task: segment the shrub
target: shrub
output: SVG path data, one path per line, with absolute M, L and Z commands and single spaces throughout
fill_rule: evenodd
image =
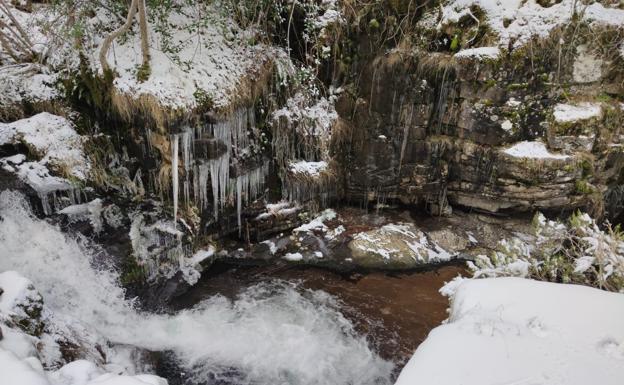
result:
M 534 218 L 532 234 L 514 237 L 513 239 L 501 241 L 495 251 L 488 256 L 480 255 L 472 262 L 467 262 L 474 278 L 508 276 L 527 277 L 546 281 L 581 284 L 611 291 L 624 292 L 624 234 L 617 225 L 614 229 L 608 222 L 601 229 L 587 213 L 575 212 L 566 223 L 548 220 L 539 212 Z

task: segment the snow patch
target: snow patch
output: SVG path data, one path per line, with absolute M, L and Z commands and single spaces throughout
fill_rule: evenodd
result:
M 303 174 L 312 177 L 317 177 L 328 168 L 328 163 L 324 161 L 315 162 L 301 161 L 290 163 L 289 167 L 290 171 L 295 174 Z
M 149 32 L 151 51 L 151 73 L 148 80 L 142 82 L 137 79 L 137 69 L 142 63 L 140 36 L 137 32 L 121 43 L 118 39 L 108 53 L 108 61 L 120 75 L 113 83 L 120 92 L 137 97 L 147 95 L 155 98 L 161 105 L 175 109 L 192 109 L 204 100 L 210 100 L 215 108 L 227 107 L 235 99 L 237 90 L 246 75 L 250 74 L 268 60 L 271 49 L 262 45 L 252 46 L 248 45 L 244 31 L 240 31 L 233 21 L 221 18 L 222 11 L 208 6 L 207 13 L 200 16 L 211 20 L 198 26 L 196 17 L 197 10 L 190 5 L 183 10 L 171 12 L 166 23 L 171 33 L 169 40 L 174 49 L 165 49 L 161 35 L 155 31 L 156 26 L 150 23 Z
M 570 157 L 568 155 L 554 154 L 548 151 L 544 143 L 539 141 L 523 141 L 515 144 L 511 147 L 503 150 L 504 153 L 513 157 L 523 158 L 538 159 L 566 159 Z
M 501 50 L 497 47 L 480 47 L 478 48 L 473 48 L 461 50 L 454 55 L 455 58 L 469 58 L 482 60 L 487 59 L 498 59 Z
M 293 262 L 299 261 L 303 260 L 303 257 L 301 253 L 297 252 L 295 253 L 286 253 L 283 258 L 286 260 Z
M 600 104 L 590 103 L 582 103 L 575 105 L 560 103 L 555 106 L 553 114 L 556 122 L 561 123 L 566 123 L 595 118 L 599 118 L 602 114 L 602 110 Z
M 328 229 L 324 222 L 335 219 L 337 216 L 336 212 L 332 209 L 326 209 L 318 216 L 308 223 L 302 225 L 298 227 L 293 230 L 294 233 L 301 232 L 309 232 L 313 230 L 320 230 L 325 231 Z

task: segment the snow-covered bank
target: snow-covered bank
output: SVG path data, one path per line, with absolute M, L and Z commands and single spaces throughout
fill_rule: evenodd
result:
M 392 365 L 373 352 L 364 337 L 358 335 L 350 321 L 341 314 L 335 299 L 322 291 L 303 290 L 292 284 L 281 282 L 258 284 L 239 294 L 235 301 L 219 296 L 206 299 L 195 307 L 172 316 L 147 314 L 136 311 L 117 284 L 117 275 L 110 271 L 93 269 L 91 263 L 99 251 L 92 249 L 87 241 L 70 238 L 48 222 L 39 220 L 32 215 L 23 197 L 16 193 L 5 191 L 0 194 L 0 271 L 15 270 L 30 279 L 42 295 L 44 304 L 53 314 L 55 323 L 70 330 L 88 331 L 85 341 L 91 343 L 101 342 L 109 358 L 119 358 L 123 364 L 132 365 L 115 354 L 116 344 L 131 345 L 156 351 L 170 350 L 175 353 L 180 365 L 199 382 L 217 378 L 237 384 L 272 384 L 276 383 L 303 384 L 389 384 Z
M 396 385 L 517 384 L 552 385 L 621 384 L 624 374 L 624 295 L 606 292 L 583 286 L 549 283 L 517 278 L 496 278 L 456 281 L 449 284 L 443 289 L 451 296 L 451 307 L 448 323 L 434 329 L 403 370 Z

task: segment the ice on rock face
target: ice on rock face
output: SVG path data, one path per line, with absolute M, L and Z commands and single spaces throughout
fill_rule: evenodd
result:
M 50 175 L 49 169 L 40 163 L 42 162 L 28 162 L 24 154 L 18 154 L 13 156 L 0 159 L 0 166 L 5 170 L 16 174 L 18 178 L 34 189 L 40 199 L 41 204 L 45 215 L 48 215 L 59 210 L 64 207 L 81 203 L 82 199 L 80 191 L 71 184 L 68 180 L 58 177 Z
M 20 154 L 0 159 L 0 166 L 4 169 L 17 175 L 19 179 L 26 183 L 36 191 L 40 198 L 44 213 L 48 215 L 70 204 L 81 203 L 80 193 L 69 180 L 50 174 L 50 167 L 64 169 L 72 177 L 82 180 L 87 178 L 90 168 L 90 164 L 83 150 L 83 138 L 76 133 L 72 124 L 65 118 L 43 112 L 26 119 L 22 119 L 11 123 L 0 123 L 0 145 L 24 143 L 34 150 L 40 161 L 26 161 L 25 155 Z

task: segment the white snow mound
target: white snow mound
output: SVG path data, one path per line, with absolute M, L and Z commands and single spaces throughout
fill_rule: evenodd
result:
M 585 385 L 590 384 L 619 385 L 624 377 L 624 295 L 582 286 L 542 282 L 518 278 L 492 278 L 457 281 L 451 282 L 451 308 L 448 323 L 434 329 L 416 351 L 399 376 L 396 385 L 414 385 L 418 384 L 437 385 L 530 384 L 535 385 Z

